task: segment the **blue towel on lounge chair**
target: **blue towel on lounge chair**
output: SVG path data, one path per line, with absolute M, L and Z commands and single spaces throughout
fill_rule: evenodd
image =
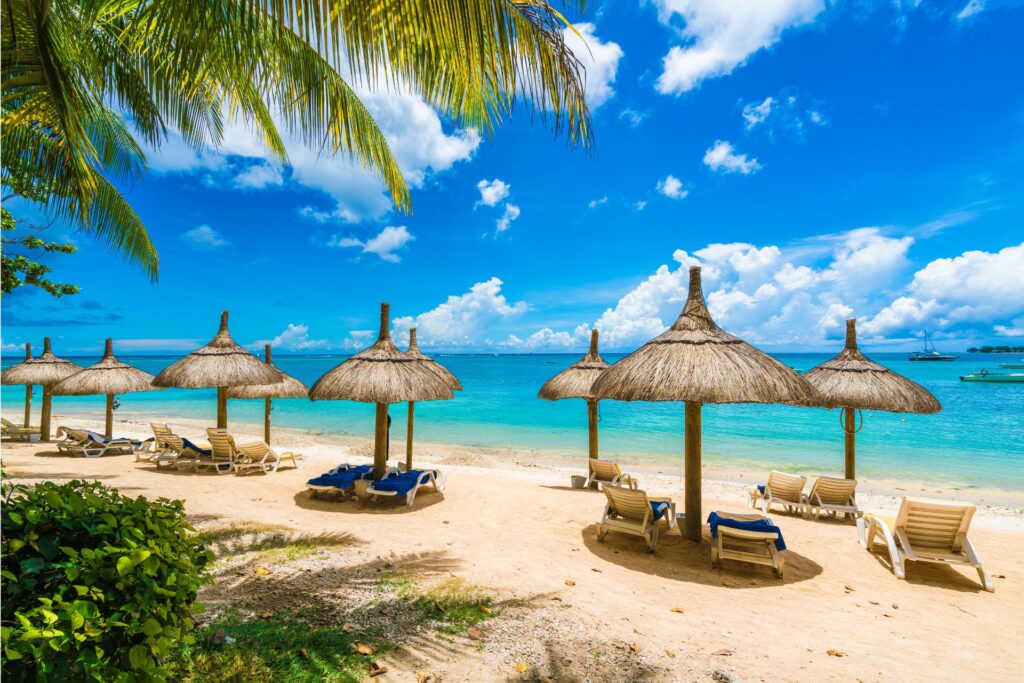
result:
M 712 538 L 716 538 L 718 526 L 725 526 L 731 528 L 757 532 L 768 532 L 778 534 L 775 544 L 777 550 L 780 551 L 787 549 L 780 528 L 770 523 L 768 519 L 761 519 L 753 521 L 746 521 L 736 520 L 720 516 L 715 512 L 711 512 L 707 520 L 710 528 Z
M 204 449 L 199 447 L 192 442 L 186 438 L 181 438 L 184 447 L 195 452 L 200 455 L 207 456 L 212 455 L 212 449 Z
M 91 431 L 85 430 L 85 432 L 91 441 L 102 445 L 106 445 L 114 441 L 128 441 L 134 448 L 142 445 L 143 441 L 132 440 L 122 437 L 117 437 L 108 439 L 104 436 Z
M 671 509 L 670 503 L 663 501 L 652 501 L 650 503 L 654 516 L 654 520 L 658 520 Z
M 327 486 L 345 490 L 353 486 L 355 481 L 363 478 L 372 472 L 372 465 L 359 465 L 339 472 L 324 474 L 307 481 L 307 485 L 312 486 Z
M 759 492 L 759 493 L 764 494 L 766 490 L 766 485 L 757 485 L 756 487 Z
M 424 472 L 423 470 L 409 470 L 382 480 L 374 481 L 372 485 L 375 490 L 379 492 L 393 492 L 398 496 L 406 495 L 417 486 L 417 482 L 419 478 Z

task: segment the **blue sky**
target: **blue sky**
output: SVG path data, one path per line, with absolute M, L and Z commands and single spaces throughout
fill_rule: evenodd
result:
M 442 120 L 415 93 L 362 91 L 412 184 L 413 215 L 396 214 L 378 182 L 347 162 L 291 145 L 289 166 L 277 166 L 242 124 L 229 126 L 220 149 L 194 153 L 174 137 L 149 155 L 150 169 L 142 183 L 125 190 L 161 252 L 161 277 L 155 285 L 86 238 L 71 234 L 81 251 L 54 260 L 55 275 L 81 284 L 82 294 L 59 300 L 23 289 L 3 299 L 3 351 L 50 334 L 59 353 L 92 353 L 111 335 L 123 352 L 187 351 L 213 335 L 220 310 L 231 310 L 233 334 L 242 344 L 274 343 L 280 353 L 358 349 L 370 342 L 380 300 L 391 302 L 397 335 L 415 323 L 427 349 L 508 352 L 580 350 L 596 325 L 607 349 L 633 349 L 671 324 L 681 307 L 689 264 L 704 265 L 706 296 L 720 326 L 770 350 L 835 349 L 846 317 L 858 316 L 865 346 L 887 349 L 913 348 L 926 327 L 945 349 L 985 342 L 1024 343 L 1024 308 L 1024 5 L 1015 1 L 881 2 L 657 0 L 644 3 L 594 2 L 577 25 L 590 50 L 572 35 L 572 46 L 587 65 L 596 144 L 590 153 L 573 148 L 524 109 L 487 139 Z

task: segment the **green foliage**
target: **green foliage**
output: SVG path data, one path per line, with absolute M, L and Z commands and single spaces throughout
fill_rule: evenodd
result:
M 469 584 L 458 578 L 452 578 L 435 585 L 425 592 L 415 603 L 424 619 L 434 622 L 437 631 L 448 634 L 461 633 L 470 627 L 492 617 L 494 613 L 491 607 L 492 597 L 487 591 Z
M 18 236 L 10 236 L 18 227 L 18 223 L 10 212 L 0 206 L 3 250 L 1 255 L 2 261 L 2 292 L 7 295 L 22 285 L 36 286 L 57 297 L 79 293 L 79 286 L 66 283 L 56 283 L 45 276 L 51 272 L 51 268 L 36 261 L 28 255 L 9 252 L 13 249 L 19 248 L 33 252 L 72 254 L 76 251 L 76 247 L 70 243 L 45 242 L 34 233 Z
M 347 633 L 340 628 L 324 628 L 312 626 L 293 616 L 276 614 L 267 619 L 245 620 L 233 613 L 212 623 L 197 639 L 196 643 L 182 647 L 169 666 L 170 673 L 177 681 L 215 683 L 232 681 L 288 683 L 309 682 L 357 682 L 365 679 L 369 663 L 395 646 L 366 632 Z M 212 637 L 219 630 L 236 641 L 230 644 L 214 645 Z M 375 655 L 362 655 L 355 651 L 356 641 L 374 647 Z
M 193 639 L 190 615 L 211 557 L 186 519 L 182 501 L 125 497 L 97 482 L 74 481 L 61 485 L 46 481 L 33 487 L 4 485 L 5 502 L 2 512 L 2 611 L 3 675 L 14 680 L 58 681 L 91 679 L 105 681 L 166 680 L 162 659 Z
M 966 349 L 970 353 L 1017 353 L 1024 352 L 1024 346 L 998 345 L 986 345 L 979 348 L 973 347 Z

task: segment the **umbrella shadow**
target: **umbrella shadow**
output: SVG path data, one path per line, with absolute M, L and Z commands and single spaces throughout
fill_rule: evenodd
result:
M 968 593 L 984 593 L 985 591 L 975 570 L 967 565 L 958 568 L 950 565 L 927 562 L 912 562 L 905 562 L 905 580 L 908 584 L 923 585 L 939 588 L 943 588 Z M 893 566 L 888 551 L 878 545 L 877 549 L 868 551 L 881 567 L 889 574 L 892 580 L 897 580 L 893 571 Z M 966 575 L 958 569 L 967 570 L 971 575 Z
M 722 559 L 719 569 L 712 569 L 710 562 L 711 540 L 707 528 L 703 530 L 701 543 L 694 543 L 681 537 L 678 526 L 670 530 L 663 526 L 655 554 L 648 553 L 646 543 L 639 537 L 610 531 L 603 542 L 597 540 L 598 523 L 583 528 L 581 534 L 584 545 L 594 556 L 627 569 L 642 572 L 670 580 L 733 588 L 763 588 L 806 581 L 822 573 L 823 568 L 813 560 L 792 550 L 784 551 L 785 566 L 784 579 L 777 578 L 769 567 Z
M 445 497 L 443 492 L 437 492 L 427 489 L 417 493 L 413 507 L 409 507 L 404 501 L 404 496 L 399 501 L 392 497 L 387 497 L 374 501 L 360 501 L 351 496 L 330 498 L 322 495 L 313 498 L 308 489 L 296 493 L 293 497 L 296 505 L 303 509 L 325 512 L 334 512 L 352 514 L 384 514 L 389 515 L 411 513 L 430 507 L 444 501 Z

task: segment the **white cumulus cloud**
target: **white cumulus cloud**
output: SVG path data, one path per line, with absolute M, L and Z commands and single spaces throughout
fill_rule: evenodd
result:
M 496 178 L 490 181 L 485 179 L 478 182 L 477 187 L 481 196 L 477 205 L 494 206 L 509 196 L 511 186 L 500 179 Z
M 521 215 L 521 210 L 517 205 L 506 202 L 503 215 L 497 220 L 495 230 L 495 236 L 508 230 L 513 222 Z
M 467 293 L 451 296 L 434 308 L 418 315 L 395 318 L 392 323 L 394 339 L 406 339 L 410 328 L 416 327 L 418 336 L 424 346 L 455 348 L 481 345 L 482 336 L 490 333 L 493 326 L 521 315 L 530 307 L 523 301 L 511 303 L 502 292 L 503 281 L 496 277 L 474 284 Z
M 713 146 L 707 149 L 703 161 L 712 171 L 724 173 L 739 173 L 745 175 L 752 174 L 763 167 L 756 158 L 750 158 L 745 154 L 737 153 L 730 142 L 718 139 Z
M 688 190 L 685 189 L 681 180 L 671 175 L 669 175 L 658 181 L 656 188 L 658 192 L 672 199 L 684 199 L 688 194 Z
M 593 23 L 582 22 L 574 25 L 575 31 L 569 28 L 564 29 L 565 43 L 585 69 L 585 87 L 584 96 L 591 109 L 595 110 L 615 95 L 614 84 L 616 79 L 618 64 L 624 53 L 618 44 L 610 41 L 604 42 L 596 35 L 596 27 Z
M 353 237 L 340 237 L 335 235 L 327 242 L 328 246 L 344 248 L 356 247 L 361 248 L 363 253 L 375 254 L 383 260 L 394 263 L 399 263 L 401 259 L 397 252 L 409 242 L 415 239 L 405 226 L 389 226 L 384 228 L 375 236 L 364 241 Z
M 274 348 L 279 348 L 288 350 L 299 351 L 315 349 L 324 349 L 330 346 L 326 340 L 310 338 L 308 325 L 289 323 L 284 331 L 270 340 L 260 340 L 252 343 L 249 347 L 255 349 L 261 349 L 268 343 Z
M 220 248 L 228 245 L 228 241 L 223 238 L 220 234 L 208 225 L 201 225 L 180 234 L 181 239 L 194 248 L 202 250 L 211 250 Z

